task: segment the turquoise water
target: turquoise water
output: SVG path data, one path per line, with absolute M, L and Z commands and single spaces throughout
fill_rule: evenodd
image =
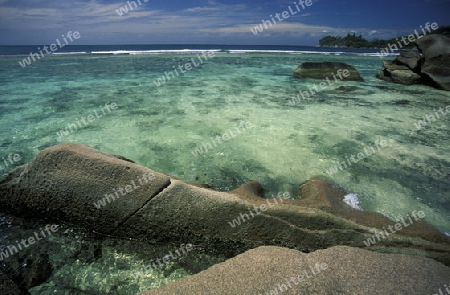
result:
M 436 109 L 450 105 L 450 93 L 423 86 L 405 86 L 385 83 L 374 78 L 381 65 L 381 59 L 375 56 L 320 54 L 252 53 L 233 54 L 218 52 L 205 63 L 173 78 L 158 88 L 153 81 L 174 68 L 191 61 L 197 55 L 188 53 L 118 55 L 65 55 L 46 57 L 25 68 L 20 67 L 18 63 L 24 56 L 0 56 L 0 139 L 0 159 L 11 153 L 21 155 L 21 160 L 3 171 L 31 160 L 43 148 L 64 142 L 82 143 L 98 149 L 122 155 L 154 170 L 169 174 L 188 182 L 208 183 L 218 190 L 227 191 L 251 180 L 262 182 L 269 194 L 281 191 L 296 192 L 299 184 L 316 175 L 331 181 L 349 193 L 357 193 L 365 210 L 380 212 L 395 219 L 417 210 L 424 210 L 427 221 L 442 231 L 450 232 L 450 180 L 449 113 L 419 130 L 415 124 Z M 320 82 L 313 80 L 295 80 L 292 75 L 297 65 L 306 61 L 341 61 L 355 66 L 366 82 L 337 82 L 311 97 L 292 106 L 289 101 L 301 91 Z M 326 172 L 329 168 L 375 144 L 376 140 L 386 140 L 388 146 L 332 175 Z M 214 144 L 213 139 L 239 127 L 245 121 L 253 126 Z M 117 103 L 117 108 L 106 111 L 86 124 L 80 122 L 82 117 L 101 112 L 107 103 Z M 78 123 L 78 128 L 61 137 L 57 133 L 69 125 Z M 194 156 L 195 148 L 211 145 L 208 152 Z M 356 86 L 348 91 L 339 86 Z
M 98 149 L 122 155 L 154 170 L 175 176 L 187 182 L 208 183 L 218 190 L 227 191 L 251 180 L 260 181 L 267 191 L 268 196 L 284 190 L 296 196 L 299 184 L 315 176 L 329 180 L 348 193 L 357 193 L 364 210 L 379 212 L 395 220 L 419 209 L 425 212 L 427 221 L 443 232 L 450 232 L 450 148 L 448 135 L 450 113 L 419 129 L 415 125 L 427 115 L 435 115 L 435 110 L 450 105 L 450 93 L 423 86 L 405 86 L 385 83 L 374 78 L 381 65 L 381 59 L 373 56 L 299 53 L 234 53 L 216 52 L 214 57 L 158 87 L 153 81 L 177 67 L 191 61 L 195 53 L 173 53 L 122 55 L 91 54 L 48 56 L 23 69 L 18 63 L 25 56 L 0 56 L 0 163 L 3 176 L 14 167 L 32 160 L 41 149 L 64 142 L 87 144 Z M 162 257 L 177 245 L 159 246 L 105 238 L 100 241 L 74 228 L 62 226 L 57 234 L 20 256 L 46 254 L 55 271 L 47 282 L 30 290 L 31 294 L 76 294 L 100 294 L 136 294 L 148 288 L 154 288 L 193 274 L 222 260 L 194 250 L 190 258 L 136 276 L 151 259 Z M 317 85 L 319 81 L 294 79 L 292 74 L 297 65 L 306 61 L 341 61 L 355 66 L 364 78 L 364 82 L 337 82 L 307 99 L 291 105 L 290 101 L 299 93 Z M 21 237 L 29 237 L 38 225 L 6 216 L 0 216 L 3 248 Z M 387 144 L 345 168 L 329 173 L 331 168 L 353 156 L 371 149 L 379 140 Z M 9 161 L 8 154 L 20 154 L 20 161 Z M 26 266 L 10 265 L 15 268 Z
M 17 252 L 9 252 L 10 256 L 5 259 L 5 264 L 0 258 L 0 269 L 16 279 L 22 275 L 30 272 L 44 277 L 45 282 L 39 281 L 37 286 L 28 289 L 29 294 L 36 295 L 66 295 L 109 294 L 113 295 L 132 294 L 139 294 L 145 290 L 157 288 L 199 272 L 213 265 L 224 261 L 225 257 L 210 257 L 199 245 L 193 245 L 192 249 L 183 252 L 181 243 L 170 245 L 155 245 L 132 239 L 128 240 L 102 236 L 97 236 L 84 230 L 59 224 L 55 232 L 48 234 L 32 245 L 28 244 Z M 1 246 L 0 251 L 7 251 L 4 245 L 12 245 L 17 247 L 17 242 L 24 238 L 33 237 L 46 227 L 45 223 L 2 215 L 0 217 Z M 161 259 L 167 256 L 169 260 L 164 263 Z M 50 271 L 44 267 L 46 264 L 51 265 Z M 181 255 L 175 254 L 177 249 Z

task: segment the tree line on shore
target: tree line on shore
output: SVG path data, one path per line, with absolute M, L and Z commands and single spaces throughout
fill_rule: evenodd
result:
M 370 41 L 364 38 L 361 34 L 358 36 L 354 33 L 352 34 L 348 33 L 346 37 L 336 36 L 326 36 L 320 39 L 318 46 L 321 47 L 340 47 L 363 48 L 385 48 L 390 44 L 394 44 L 397 42 L 396 38 L 389 39 L 390 40 L 375 39 Z M 450 37 L 450 26 L 442 26 L 435 30 L 429 34 L 439 34 L 444 35 Z M 412 43 L 404 47 L 406 49 L 411 49 L 415 47 Z M 401 36 L 397 38 L 401 39 Z

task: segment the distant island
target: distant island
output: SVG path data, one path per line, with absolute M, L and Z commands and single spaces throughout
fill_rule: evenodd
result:
M 355 33 L 351 34 L 349 32 L 346 37 L 336 36 L 326 36 L 320 39 L 319 42 L 318 47 L 339 47 L 343 48 L 347 47 L 354 48 L 385 48 L 390 44 L 394 44 L 398 41 L 394 38 L 388 40 L 376 39 L 370 41 L 364 38 L 361 34 L 357 37 Z M 450 26 L 442 26 L 435 30 L 429 34 L 439 34 L 444 35 L 450 37 Z M 412 49 L 416 47 L 412 43 L 402 48 L 406 49 Z M 397 38 L 401 39 L 403 37 L 401 36 Z

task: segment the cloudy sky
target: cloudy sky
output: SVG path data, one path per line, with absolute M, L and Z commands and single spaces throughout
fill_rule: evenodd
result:
M 258 0 L 134 0 L 137 7 L 130 11 L 126 0 L 0 0 L 0 45 L 35 45 L 55 43 L 56 38 L 70 31 L 78 31 L 82 37 L 73 44 L 81 45 L 96 44 L 243 44 L 316 45 L 318 40 L 324 35 L 344 35 L 351 31 L 370 39 L 375 38 L 388 38 L 409 34 L 429 22 L 435 22 L 439 25 L 450 25 L 450 0 L 311 0 L 312 4 L 303 8 L 298 4 L 298 0 Z M 286 10 L 289 17 L 256 35 L 250 29 Z M 128 12 L 119 9 L 128 6 Z M 300 12 L 294 3 L 298 5 Z M 295 14 L 290 12 L 289 7 Z

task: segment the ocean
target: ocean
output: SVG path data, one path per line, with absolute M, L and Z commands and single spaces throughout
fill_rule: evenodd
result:
M 406 86 L 379 81 L 374 75 L 382 69 L 382 61 L 394 56 L 380 57 L 376 49 L 352 49 L 291 46 L 172 45 L 119 45 L 115 46 L 66 46 L 50 54 L 39 54 L 44 46 L 0 46 L 0 164 L 2 177 L 15 167 L 30 161 L 44 148 L 65 142 L 85 144 L 100 150 L 122 155 L 144 166 L 191 183 L 205 183 L 220 191 L 231 190 L 251 180 L 260 181 L 269 196 L 288 191 L 295 196 L 298 192 L 298 186 L 312 177 L 318 177 L 329 181 L 348 193 L 357 194 L 362 210 L 378 212 L 394 220 L 418 210 L 425 212 L 425 220 L 442 232 L 450 232 L 450 142 L 449 138 L 450 114 L 440 111 L 450 106 L 450 93 L 421 85 Z M 298 65 L 307 62 L 335 61 L 349 63 L 360 72 L 365 82 L 348 82 L 337 79 L 319 91 L 311 92 L 321 81 L 293 78 L 293 72 Z M 5 226 L 15 222 L 11 217 L 3 217 Z M 310 97 L 294 98 L 308 90 Z M 20 155 L 20 161 L 12 161 L 10 155 Z M 29 64 L 23 61 L 30 57 Z M 34 52 L 35 62 L 30 56 Z

